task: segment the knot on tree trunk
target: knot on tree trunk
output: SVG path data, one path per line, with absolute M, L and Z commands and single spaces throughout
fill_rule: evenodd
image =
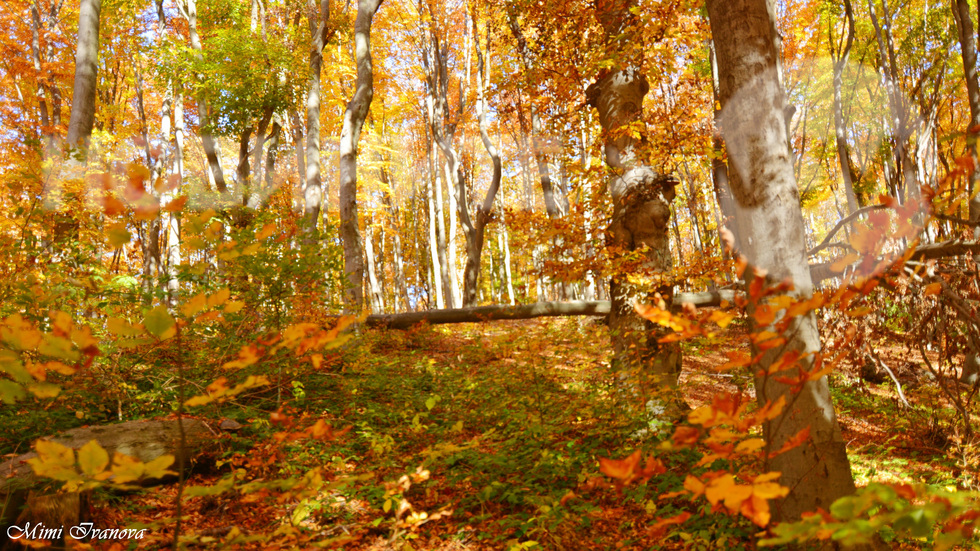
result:
M 615 209 L 612 223 L 609 229 L 611 242 L 629 250 L 633 250 L 644 245 L 655 250 L 666 245 L 668 225 L 671 213 L 670 204 L 675 196 L 674 187 L 679 183 L 674 177 L 657 173 L 648 167 L 642 166 L 630 170 L 613 182 L 611 186 Z

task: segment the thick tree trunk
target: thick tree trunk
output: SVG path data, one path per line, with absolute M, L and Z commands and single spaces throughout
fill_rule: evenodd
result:
M 76 46 L 74 87 L 71 111 L 66 140 L 69 147 L 86 149 L 91 135 L 95 119 L 96 97 L 98 82 L 98 61 L 101 0 L 82 0 L 80 5 L 78 35 Z
M 354 27 L 354 46 L 357 69 L 356 90 L 346 109 L 340 139 L 340 231 L 343 242 L 345 273 L 347 281 L 345 293 L 345 306 L 347 311 L 359 313 L 363 306 L 363 279 L 364 265 L 362 245 L 359 230 L 356 198 L 357 184 L 357 147 L 362 126 L 368 113 L 373 96 L 373 68 L 370 50 L 370 35 L 372 20 L 382 0 L 358 0 L 358 9 Z
M 804 226 L 787 141 L 783 90 L 778 78 L 775 15 L 772 0 L 708 0 L 707 7 L 718 59 L 721 101 L 723 109 L 722 126 L 729 155 L 731 187 L 737 208 L 738 246 L 754 267 L 765 269 L 773 281 L 791 280 L 796 297 L 810 297 L 813 287 L 804 252 Z M 788 343 L 764 353 L 757 368 L 763 375 L 783 353 L 801 353 L 799 362 L 780 372 L 756 378 L 756 391 L 760 404 L 772 404 L 782 397 L 787 405 L 782 414 L 764 426 L 768 452 L 780 449 L 786 441 L 807 427 L 811 437 L 801 445 L 768 461 L 767 470 L 782 472 L 780 482 L 792 491 L 775 505 L 776 520 L 793 520 L 819 507 L 826 510 L 835 499 L 853 493 L 855 488 L 844 444 L 834 410 L 826 376 L 806 383 L 797 395 L 789 386 L 774 379 L 812 368 L 815 355 L 821 346 L 814 313 L 796 318 L 784 335 Z
M 623 129 L 640 118 L 643 98 L 649 90 L 648 83 L 635 65 L 614 70 L 589 87 L 587 93 L 590 104 L 597 109 L 602 127 L 611 138 L 605 143 L 605 158 L 612 174 L 608 187 L 614 206 L 613 220 L 609 228 L 609 243 L 626 251 L 645 250 L 644 269 L 649 277 L 656 278 L 669 274 L 672 264 L 668 233 L 676 180 L 659 174 L 641 161 L 636 149 L 640 144 Z M 653 289 L 641 289 L 630 282 L 626 274 L 619 274 L 609 283 L 613 306 L 610 323 L 618 368 L 641 374 L 658 393 L 655 399 L 668 402 L 672 409 L 683 408 L 682 398 L 676 389 L 681 366 L 681 352 L 678 343 L 658 343 L 665 330 L 640 317 L 635 310 L 636 302 L 657 304 L 662 300 L 665 307 L 669 309 L 672 299 L 672 284 L 666 281 L 655 284 Z M 609 28 L 606 35 L 611 35 L 616 30 Z

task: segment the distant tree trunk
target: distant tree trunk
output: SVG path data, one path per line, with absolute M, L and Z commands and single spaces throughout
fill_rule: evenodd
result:
M 434 145 L 430 145 L 427 152 L 429 171 L 427 182 L 428 191 L 426 195 L 428 212 L 429 248 L 431 261 L 430 268 L 432 275 L 430 283 L 430 291 L 435 293 L 435 302 L 438 309 L 445 309 L 445 298 L 443 294 L 443 280 L 440 278 L 442 259 L 439 253 L 439 244 L 437 219 L 439 211 L 436 206 L 436 189 L 438 177 L 433 160 L 435 156 Z
M 401 229 L 399 208 L 393 198 L 394 190 L 394 181 L 386 167 L 382 164 L 378 169 L 379 179 L 387 189 L 382 193 L 382 199 L 391 227 L 394 248 L 393 255 L 396 283 L 398 291 L 395 295 L 395 302 L 394 309 L 399 310 L 399 300 L 403 309 L 407 311 L 409 307 L 409 301 L 407 284 L 404 267 L 403 250 L 401 240 Z M 378 158 L 383 162 L 384 158 Z
M 447 261 L 451 295 L 452 297 L 451 303 L 454 308 L 462 304 L 462 292 L 460 287 L 458 270 L 455 268 L 458 264 L 457 259 L 457 245 L 456 238 L 458 226 L 458 218 L 452 214 L 458 212 L 460 199 L 459 195 L 458 186 L 449 184 L 447 182 L 452 182 L 456 179 L 448 176 L 451 169 L 448 162 L 445 165 L 446 181 L 450 188 L 448 194 L 449 228 L 446 236 L 447 248 Z
M 918 197 L 918 183 L 915 176 L 915 166 L 909 155 L 909 141 L 911 130 L 908 119 L 908 111 L 903 100 L 898 81 L 899 75 L 893 42 L 891 14 L 888 9 L 887 0 L 882 0 L 883 24 L 879 23 L 875 6 L 876 0 L 868 0 L 870 18 L 874 29 L 879 52 L 879 74 L 889 101 L 889 117 L 888 124 L 892 133 L 893 151 L 891 162 L 891 176 L 889 184 L 893 194 L 898 201 L 904 204 L 910 193 L 912 197 Z
M 720 100 L 719 93 L 720 85 L 714 39 L 709 44 L 711 63 L 713 96 L 715 108 L 713 115 L 715 120 L 713 135 L 712 175 L 715 195 L 724 221 L 718 226 L 719 233 L 724 226 L 733 232 L 737 231 L 734 224 L 735 209 L 729 183 L 728 166 L 724 157 L 724 147 L 720 132 L 720 110 L 717 106 Z M 724 246 L 724 241 L 719 234 L 719 243 L 721 247 L 723 258 L 727 258 L 727 253 Z
M 81 0 L 79 15 L 78 36 L 76 46 L 74 86 L 72 105 L 66 140 L 69 147 L 87 149 L 94 124 L 98 81 L 98 61 L 101 0 Z
M 272 131 L 268 139 L 268 146 L 266 154 L 266 162 L 264 172 L 265 180 L 263 190 L 267 198 L 271 194 L 274 186 L 275 167 L 282 129 L 280 122 L 274 122 Z
M 737 206 L 738 246 L 753 266 L 767 270 L 771 281 L 790 280 L 795 285 L 794 295 L 803 298 L 811 296 L 813 287 L 804 251 L 804 227 L 792 162 L 787 146 L 784 93 L 778 78 L 774 0 L 708 0 L 707 8 L 718 59 L 724 135 L 729 155 L 731 188 Z M 821 346 L 814 313 L 798 317 L 783 335 L 788 343 L 764 353 L 756 348 L 753 353 L 761 354 L 756 370 L 763 375 L 784 352 L 795 351 L 802 355 L 799 362 L 778 373 L 755 378 L 757 400 L 764 406 L 785 398 L 787 404 L 781 415 L 764 425 L 767 453 L 780 449 L 788 439 L 809 427 L 810 437 L 802 445 L 768 460 L 764 470 L 782 472 L 780 483 L 790 488 L 790 494 L 776 504 L 774 517 L 781 521 L 799 519 L 803 513 L 819 508 L 828 509 L 835 499 L 853 493 L 855 488 L 826 377 L 806 383 L 798 394 L 776 377 L 793 377 L 798 369 L 812 370 L 815 355 Z
M 305 213 L 306 200 L 305 195 L 305 180 L 306 172 L 305 155 L 303 121 L 297 109 L 290 112 L 290 124 L 292 132 L 292 141 L 296 160 L 297 178 L 297 184 L 294 188 L 293 196 L 294 200 L 294 207 L 301 213 Z
M 854 187 L 856 179 L 856 174 L 851 162 L 849 146 L 847 140 L 847 131 L 843 115 L 842 89 L 843 73 L 847 65 L 855 34 L 855 25 L 852 6 L 850 0 L 844 0 L 844 9 L 847 23 L 846 38 L 834 60 L 833 75 L 833 104 L 836 146 L 848 207 L 848 214 L 852 214 L 861 206 L 858 202 Z
M 640 73 L 638 60 L 625 55 L 622 64 L 608 71 L 586 90 L 589 103 L 598 111 L 600 124 L 608 137 L 604 146 L 610 177 L 608 187 L 614 210 L 607 237 L 608 243 L 627 251 L 645 249 L 644 270 L 647 276 L 655 278 L 670 274 L 672 262 L 668 233 L 671 215 L 670 203 L 674 199 L 676 180 L 659 174 L 644 163 L 638 149 L 642 144 L 624 129 L 642 119 L 642 101 L 649 89 L 647 79 Z M 681 368 L 681 350 L 677 343 L 659 343 L 658 339 L 665 334 L 665 330 L 639 316 L 634 307 L 636 303 L 662 303 L 666 310 L 672 305 L 672 284 L 665 281 L 650 289 L 639 289 L 623 274 L 616 274 L 610 283 L 610 292 L 613 305 L 609 320 L 617 363 L 620 369 L 642 375 L 656 395 L 655 400 L 666 404 L 673 415 L 684 408 L 683 398 L 676 389 Z M 597 14 L 608 41 L 623 51 L 629 50 L 629 31 L 633 25 L 631 9 L 635 4 L 632 0 L 615 0 L 604 4 L 604 9 Z
M 490 84 L 489 71 L 481 49 L 478 29 L 475 14 L 472 20 L 474 41 L 478 60 L 477 83 L 477 99 L 476 108 L 479 121 L 479 130 L 482 142 L 491 159 L 493 168 L 491 182 L 483 202 L 477 209 L 475 220 L 470 217 L 466 200 L 466 190 L 464 186 L 459 186 L 459 194 L 462 199 L 460 206 L 460 216 L 463 223 L 466 238 L 467 260 L 464 275 L 464 290 L 463 305 L 469 307 L 476 306 L 481 266 L 481 258 L 485 237 L 485 228 L 490 219 L 492 208 L 499 189 L 502 175 L 502 165 L 499 153 L 489 137 L 487 116 L 488 104 L 485 95 Z M 489 32 L 486 40 L 489 48 Z
M 978 79 L 976 35 L 967 0 L 954 0 L 953 9 L 958 31 L 967 90 L 968 103 L 970 108 L 970 121 L 967 130 L 967 142 L 970 154 L 974 161 L 974 170 L 970 175 L 968 182 L 969 212 L 969 220 L 975 223 L 980 222 L 980 196 L 974 197 L 974 192 L 977 182 L 980 178 L 980 163 L 977 158 L 977 138 L 980 131 L 980 79 Z M 975 227 L 974 239 L 980 237 L 980 227 Z
M 306 139 L 305 172 L 303 181 L 304 209 L 304 226 L 309 235 L 315 234 L 324 196 L 322 186 L 320 166 L 320 86 L 323 49 L 334 31 L 328 26 L 330 14 L 330 0 L 321 0 L 318 11 L 314 0 L 309 0 L 309 24 L 312 39 L 309 60 L 310 71 L 306 107 Z M 359 81 L 360 79 L 360 62 L 358 62 Z M 345 130 L 347 127 L 347 118 L 345 114 Z M 367 67 L 370 72 L 370 59 Z M 361 129 L 358 122 L 358 134 Z
M 555 196 L 553 184 L 550 177 L 550 172 L 547 157 L 544 153 L 539 140 L 543 132 L 543 125 L 538 111 L 532 103 L 530 107 L 531 123 L 531 151 L 536 163 L 538 175 L 548 216 L 553 219 L 561 215 Z M 525 71 L 529 74 L 533 66 L 529 49 L 525 38 L 514 13 L 509 13 L 508 18 L 508 24 L 517 44 L 518 53 Z
M 373 219 L 369 219 L 366 224 L 366 232 L 364 240 L 368 272 L 368 287 L 370 295 L 370 301 L 373 313 L 378 314 L 384 314 L 384 302 L 382 288 L 377 274 L 376 257 L 373 244 L 374 236 L 374 232 Z
M 449 307 L 456 308 L 455 295 L 449 270 L 455 270 L 455 264 L 450 266 L 447 257 L 447 237 L 442 207 L 443 200 L 440 174 L 444 175 L 445 186 L 451 186 L 450 193 L 453 198 L 457 198 L 457 212 L 459 183 L 461 181 L 459 161 L 453 143 L 455 132 L 455 123 L 447 125 L 448 95 L 448 72 L 446 61 L 448 54 L 446 48 L 433 27 L 428 32 L 428 42 L 423 51 L 423 64 L 425 69 L 427 92 L 427 110 L 433 142 L 446 158 L 446 168 L 444 172 L 440 169 L 438 154 L 433 152 L 433 167 L 436 173 L 435 186 L 435 204 L 439 258 L 443 288 L 442 293 Z M 460 97 L 460 116 L 464 99 Z
M 345 111 L 340 141 L 340 233 L 343 240 L 345 273 L 347 280 L 345 295 L 346 311 L 359 312 L 363 306 L 363 278 L 364 266 L 363 253 L 359 231 L 356 197 L 357 185 L 357 146 L 364 121 L 368 113 L 373 96 L 373 68 L 370 50 L 370 35 L 372 20 L 380 5 L 382 0 L 358 0 L 358 9 L 354 27 L 354 46 L 357 70 L 356 90 Z
M 52 41 L 48 40 L 47 47 L 43 53 L 41 49 L 41 36 L 46 27 L 38 3 L 31 3 L 32 40 L 31 45 L 33 66 L 39 81 L 36 89 L 41 126 L 40 132 L 44 146 L 41 155 L 48 156 L 54 152 L 56 146 L 55 139 L 58 129 L 61 124 L 61 93 L 59 88 L 53 84 L 44 82 L 42 76 L 43 66 L 50 57 L 52 50 Z M 62 2 L 51 2 L 50 9 L 46 15 L 45 19 L 53 23 L 57 22 Z
M 200 133 L 203 146 L 210 170 L 210 174 L 218 191 L 224 193 L 227 189 L 218 148 L 209 128 L 209 112 L 205 98 L 200 93 L 197 99 Z M 189 41 L 198 61 L 203 60 L 203 47 L 197 29 L 197 21 L 196 0 L 178 0 L 177 5 L 188 24 Z

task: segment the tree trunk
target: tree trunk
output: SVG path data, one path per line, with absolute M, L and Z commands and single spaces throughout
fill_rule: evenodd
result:
M 305 172 L 303 182 L 304 208 L 304 225 L 309 236 L 315 234 L 322 207 L 324 193 L 322 187 L 320 164 L 320 87 L 322 60 L 322 53 L 332 31 L 328 26 L 330 11 L 330 0 L 321 0 L 317 14 L 315 0 L 309 0 L 309 23 L 311 35 L 311 47 L 309 59 L 310 73 L 306 106 L 306 139 Z M 358 57 L 358 86 L 360 91 L 360 57 Z M 344 129 L 347 129 L 347 117 L 345 112 Z M 370 72 L 370 59 L 368 59 L 368 69 Z M 319 14 L 319 25 L 315 22 Z M 360 122 L 356 133 L 360 131 Z M 356 148 L 356 137 L 353 147 Z
M 227 189 L 223 173 L 219 151 L 209 128 L 209 112 L 206 101 L 202 94 L 197 99 L 200 131 L 202 144 L 209 166 L 211 176 L 218 191 L 224 193 Z M 203 47 L 197 29 L 197 21 L 196 0 L 178 0 L 178 5 L 188 24 L 189 40 L 199 62 L 203 59 Z
M 373 244 L 374 236 L 374 228 L 371 220 L 368 220 L 365 227 L 366 232 L 364 240 L 367 263 L 368 279 L 368 287 L 370 295 L 370 300 L 373 314 L 384 314 L 384 305 L 383 294 L 377 273 L 376 262 L 376 257 Z
M 394 309 L 398 311 L 400 302 L 403 309 L 407 310 L 409 306 L 408 290 L 404 267 L 403 252 L 401 240 L 401 229 L 399 209 L 393 197 L 394 191 L 394 182 L 388 170 L 384 165 L 384 158 L 379 155 L 379 159 L 382 163 L 378 170 L 379 174 L 379 179 L 387 189 L 382 194 L 382 199 L 392 230 L 392 235 L 394 243 L 393 257 L 395 271 L 394 276 L 397 282 L 398 291 L 395 295 L 395 304 Z
M 852 6 L 849 0 L 844 0 L 844 7 L 847 24 L 845 43 L 837 54 L 833 69 L 833 104 L 836 146 L 848 207 L 848 214 L 852 214 L 860 207 L 854 189 L 856 175 L 851 162 L 849 147 L 847 141 L 847 131 L 843 115 L 842 90 L 843 72 L 847 65 L 855 34 L 855 25 Z
M 658 343 L 667 330 L 639 316 L 635 309 L 636 303 L 651 303 L 669 309 L 672 302 L 672 283 L 661 279 L 671 271 L 672 259 L 669 244 L 670 203 L 675 197 L 676 179 L 658 174 L 643 162 L 638 149 L 642 144 L 624 129 L 642 120 L 642 101 L 650 87 L 639 69 L 639 60 L 625 57 L 624 64 L 609 71 L 587 89 L 586 94 L 589 102 L 598 112 L 600 124 L 608 137 L 604 146 L 605 158 L 610 174 L 608 188 L 614 207 L 612 221 L 608 230 L 608 243 L 625 251 L 644 250 L 643 275 L 655 281 L 652 288 L 640 288 L 630 282 L 626 274 L 617 274 L 610 283 L 612 310 L 609 321 L 617 366 L 632 376 L 641 375 L 641 384 L 654 394 L 653 401 L 665 404 L 671 416 L 687 407 L 676 388 L 681 368 L 681 350 L 677 343 Z M 614 46 L 625 51 L 630 46 L 629 31 L 632 26 L 630 10 L 634 3 L 630 0 L 609 2 L 598 16 L 609 42 L 621 42 Z
M 359 232 L 356 197 L 357 185 L 357 147 L 362 126 L 368 113 L 373 96 L 373 69 L 370 51 L 370 35 L 372 20 L 382 0 L 358 0 L 358 9 L 354 27 L 354 40 L 357 71 L 356 90 L 345 111 L 340 141 L 340 232 L 343 240 L 345 273 L 347 280 L 345 295 L 346 311 L 359 313 L 363 306 L 363 278 L 364 266 L 362 246 Z
M 438 176 L 435 172 L 433 163 L 434 151 L 433 147 L 428 147 L 429 166 L 428 191 L 426 195 L 428 211 L 429 249 L 431 261 L 430 268 L 432 275 L 430 285 L 430 291 L 435 293 L 436 307 L 440 309 L 445 308 L 445 298 L 443 294 L 443 285 L 440 277 L 442 260 L 439 254 L 437 216 L 439 212 L 436 206 L 435 188 Z
M 794 295 L 803 298 L 811 296 L 813 287 L 804 252 L 804 227 L 792 164 L 787 147 L 784 92 L 778 79 L 775 16 L 772 0 L 708 0 L 707 8 L 718 59 L 723 132 L 729 154 L 731 187 L 737 208 L 738 247 L 755 267 L 767 270 L 773 282 L 788 279 L 795 285 Z M 821 345 L 814 313 L 796 318 L 784 335 L 788 343 L 763 354 L 757 367 L 762 374 L 785 352 L 800 352 L 801 360 L 784 371 L 755 379 L 756 391 L 760 404 L 771 404 L 784 397 L 787 406 L 778 418 L 764 425 L 767 451 L 779 450 L 788 439 L 808 427 L 811 437 L 801 445 L 768 461 L 765 469 L 782 473 L 780 482 L 792 491 L 775 505 L 775 519 L 782 521 L 799 519 L 804 512 L 826 509 L 838 498 L 853 493 L 855 488 L 845 448 L 830 396 L 827 376 L 805 384 L 799 394 L 774 378 L 792 376 L 800 369 L 809 370 Z
M 78 33 L 76 48 L 73 99 L 66 141 L 69 147 L 87 149 L 94 124 L 98 81 L 98 61 L 101 0 L 82 0 L 80 5 Z
M 977 156 L 977 137 L 980 130 L 980 78 L 978 80 L 976 35 L 967 0 L 953 0 L 953 10 L 958 30 L 970 112 L 970 121 L 967 130 L 967 142 L 969 152 L 974 161 L 974 171 L 969 175 L 968 186 L 969 208 L 968 212 L 969 220 L 974 223 L 980 222 L 980 196 L 974 197 L 976 183 L 980 178 L 980 163 Z M 975 227 L 974 239 L 980 238 L 980 227 Z

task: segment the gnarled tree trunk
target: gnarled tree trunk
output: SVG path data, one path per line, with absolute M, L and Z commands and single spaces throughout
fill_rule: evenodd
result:
M 674 199 L 676 180 L 659 174 L 644 163 L 638 149 L 641 144 L 627 129 L 642 118 L 642 102 L 650 87 L 639 69 L 639 60 L 631 60 L 608 72 L 587 89 L 588 102 L 597 110 L 600 122 L 606 135 L 605 158 L 610 174 L 608 189 L 614 206 L 613 219 L 608 231 L 609 244 L 626 251 L 644 250 L 643 274 L 655 280 L 670 272 L 672 263 L 669 241 L 670 203 Z M 672 302 L 672 283 L 656 280 L 651 288 L 639 288 L 628 280 L 625 274 L 619 274 L 610 281 L 612 308 L 609 320 L 618 367 L 641 375 L 655 393 L 654 400 L 665 403 L 674 414 L 684 408 L 683 399 L 676 388 L 681 367 L 681 352 L 678 343 L 658 343 L 664 330 L 638 315 L 634 308 L 637 303 L 652 303 L 668 310 Z M 633 1 L 621 0 L 607 3 L 598 15 L 608 40 L 628 40 Z M 625 51 L 627 43 L 618 46 Z

